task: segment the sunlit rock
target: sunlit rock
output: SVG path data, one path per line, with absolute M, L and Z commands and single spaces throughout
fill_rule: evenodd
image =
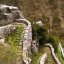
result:
M 43 26 L 42 21 L 40 21 L 36 22 L 37 25 L 42 26 Z

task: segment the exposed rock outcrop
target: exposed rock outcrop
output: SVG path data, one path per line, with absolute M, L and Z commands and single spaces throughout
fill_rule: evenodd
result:
M 4 25 L 14 22 L 15 19 L 20 18 L 20 13 L 19 15 L 18 8 L 17 7 L 4 5 L 0 5 L 0 25 Z
M 32 53 L 33 52 L 38 52 L 39 45 L 37 41 L 38 40 L 33 40 L 31 46 Z

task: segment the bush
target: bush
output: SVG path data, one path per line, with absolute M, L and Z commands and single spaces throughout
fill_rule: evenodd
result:
M 32 36 L 33 40 L 37 38 L 39 42 L 39 44 L 43 44 L 42 45 L 47 41 L 47 30 L 46 29 L 39 26 L 35 23 L 33 24 L 32 25 Z
M 37 35 L 39 43 L 43 45 L 45 42 L 46 44 L 47 38 L 48 40 L 47 35 L 47 30 L 43 28 L 39 27 L 37 30 Z
M 36 39 L 37 38 L 39 42 L 39 45 L 43 45 L 48 42 L 49 44 L 50 42 L 51 46 L 52 44 L 55 50 L 55 52 L 57 52 L 58 46 L 58 41 L 59 41 L 58 37 L 54 36 L 50 35 L 52 36 L 48 35 L 47 29 L 43 28 L 39 26 L 34 23 L 33 25 L 32 23 L 32 33 L 33 39 Z

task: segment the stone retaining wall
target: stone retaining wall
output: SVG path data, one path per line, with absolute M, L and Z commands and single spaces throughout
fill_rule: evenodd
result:
M 45 64 L 46 58 L 47 60 L 47 53 L 46 53 L 40 57 L 39 60 L 38 64 Z
M 4 37 L 8 34 L 9 34 L 15 30 L 15 26 L 11 24 L 9 25 L 8 25 L 0 27 L 0 38 Z
M 22 52 L 23 50 L 22 54 L 23 58 L 23 63 L 26 64 L 30 64 L 31 62 L 30 55 L 31 57 L 31 49 L 32 37 L 32 31 L 31 24 L 28 20 L 24 19 L 17 19 L 16 22 L 21 23 L 23 23 L 27 25 L 27 26 L 24 31 L 23 34 L 24 34 L 23 39 L 24 40 L 21 40 L 20 44 L 22 44 L 21 48 L 22 46 Z M 21 37 L 22 37 L 22 36 L 21 35 Z
M 26 27 L 23 34 L 24 34 L 23 37 L 22 41 L 21 39 L 20 42 L 22 45 L 22 47 L 20 44 L 20 46 L 22 49 L 22 55 L 24 64 L 29 64 L 31 61 L 30 57 L 31 55 L 31 50 L 32 36 L 32 32 L 31 23 L 27 20 L 25 18 L 21 18 L 23 17 L 19 14 L 21 14 L 18 9 L 18 8 L 13 6 L 1 5 L 0 7 L 0 11 L 2 11 L 2 16 L 5 16 L 0 19 L 2 22 L 1 21 L 2 25 L 4 20 L 4 26 L 6 23 L 7 25 L 9 21 L 10 23 L 16 21 L 14 22 L 22 23 L 26 24 Z M 0 35 L 2 34 L 4 36 L 6 34 L 10 33 L 10 31 L 11 31 L 15 28 L 12 26 L 9 27 L 9 26 L 5 26 L 1 28 L 0 31 L 1 34 Z M 11 29 L 10 27 L 11 27 L 13 28 Z M 8 11 L 8 12 L 7 13 L 7 11 Z M 22 36 L 21 35 L 21 37 L 22 37 Z
M 13 6 L 4 5 L 0 5 L 0 26 L 9 24 L 13 22 L 14 22 L 15 19 L 20 18 L 20 15 L 18 11 L 18 8 Z
M 59 46 L 58 46 L 62 55 L 63 59 L 64 57 L 64 52 L 62 47 L 60 43 L 59 42 Z
M 53 58 L 56 63 L 57 64 L 61 64 L 59 60 L 56 56 L 54 52 L 54 49 L 51 44 L 46 44 L 46 46 L 48 46 L 50 48 L 51 52 Z

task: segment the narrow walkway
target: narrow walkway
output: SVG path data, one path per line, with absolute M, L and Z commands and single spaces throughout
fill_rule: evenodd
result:
M 39 59 L 41 56 L 42 54 L 43 56 L 46 51 L 47 55 L 47 59 L 45 64 L 55 64 L 54 59 L 52 57 L 50 49 L 47 47 L 42 47 L 38 50 L 40 51 L 34 54 L 33 52 L 32 60 L 32 64 L 38 64 L 39 63 Z
M 45 47 L 45 53 L 46 51 L 48 58 L 47 56 L 47 60 L 45 64 L 55 64 L 55 62 L 53 58 L 52 57 L 50 49 L 47 47 Z

